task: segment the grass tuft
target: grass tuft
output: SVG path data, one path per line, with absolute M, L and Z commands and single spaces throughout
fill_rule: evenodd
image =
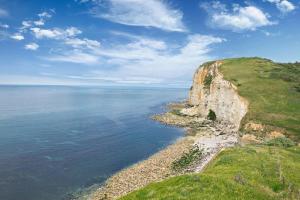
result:
M 284 137 L 277 137 L 279 138 L 275 138 L 266 142 L 266 145 L 271 146 L 286 147 L 290 147 L 295 146 L 295 141 L 294 143 L 291 139 Z
M 199 160 L 202 156 L 203 151 L 196 145 L 194 145 L 193 148 L 190 149 L 189 152 L 183 154 L 179 159 L 174 161 L 172 164 L 172 169 L 175 171 L 179 172 L 183 170 L 192 165 L 195 161 Z

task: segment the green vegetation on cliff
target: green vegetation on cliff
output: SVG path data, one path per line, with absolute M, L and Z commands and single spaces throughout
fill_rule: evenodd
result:
M 260 145 L 250 145 L 243 147 L 239 147 L 231 148 L 221 152 L 209 165 L 202 173 L 174 177 L 158 183 L 153 183 L 137 191 L 131 193 L 120 199 L 124 200 L 147 199 L 151 200 L 204 199 L 260 199 L 264 200 L 269 199 L 300 199 L 300 148 L 297 144 L 300 140 L 300 63 L 276 63 L 268 59 L 256 58 L 237 58 L 233 59 L 225 59 L 219 68 L 225 79 L 236 85 L 239 94 L 248 100 L 249 104 L 248 111 L 242 122 L 241 132 L 254 134 L 267 134 L 275 130 L 289 136 L 289 138 L 281 137 L 266 141 Z M 245 125 L 249 122 L 261 124 L 264 130 L 263 132 L 258 132 L 251 130 L 247 130 Z M 209 62 L 202 65 L 202 67 L 208 67 L 214 62 Z M 207 80 L 207 84 L 210 84 L 211 80 Z M 264 137 L 267 135 L 259 135 Z
M 265 146 L 251 146 L 234 148 L 228 149 L 220 153 L 217 157 L 207 168 L 203 173 L 199 174 L 185 175 L 176 177 L 157 183 L 153 183 L 142 189 L 132 193 L 120 199 L 123 200 L 138 200 L 142 199 L 153 200 L 174 200 L 178 199 L 182 200 L 186 199 L 190 200 L 203 199 L 211 200 L 220 199 L 250 199 L 259 199 L 263 200 L 272 199 L 300 199 L 300 147 L 294 147 L 284 148 Z
M 249 101 L 249 110 L 244 119 L 243 124 L 252 121 L 266 125 L 282 128 L 289 136 L 296 140 L 300 141 L 300 63 L 276 63 L 268 59 L 256 58 L 237 58 L 235 59 L 225 59 L 220 69 L 225 79 L 230 81 L 238 87 L 238 93 Z

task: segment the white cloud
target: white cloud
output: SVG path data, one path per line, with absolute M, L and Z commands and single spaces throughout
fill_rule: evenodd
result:
M 57 28 L 49 29 L 43 29 L 36 27 L 30 29 L 33 33 L 37 39 L 47 38 L 54 39 L 64 39 L 68 37 L 72 37 L 82 33 L 80 30 L 74 27 L 71 27 L 64 30 L 62 29 Z
M 22 21 L 22 26 L 20 28 L 20 32 L 26 32 L 28 28 L 29 29 L 31 26 L 32 28 L 32 21 L 26 20 L 27 21 Z
M 68 38 L 65 40 L 65 44 L 69 45 L 75 48 L 89 48 L 91 49 L 100 47 L 100 42 L 99 42 L 95 40 L 91 40 L 86 38 L 82 39 L 76 38 Z
M 76 50 L 75 51 L 67 52 L 63 54 L 59 55 L 52 56 L 44 59 L 47 59 L 45 60 L 60 62 L 67 62 L 81 64 L 86 64 L 91 65 L 89 64 L 94 64 L 98 63 L 98 56 L 86 53 Z
M 136 26 L 153 27 L 169 31 L 177 31 L 182 32 L 187 31 L 182 21 L 183 17 L 183 13 L 179 10 L 173 8 L 164 1 L 158 0 L 107 0 L 101 1 L 89 0 L 85 0 L 82 2 L 90 2 L 94 5 L 90 12 L 96 17 L 102 18 L 118 23 L 132 26 Z
M 45 11 L 45 12 L 40 13 L 38 14 L 39 20 L 34 21 L 34 24 L 37 26 L 42 26 L 44 25 L 46 20 L 51 18 L 52 17 L 52 13 L 51 15 L 50 13 Z
M 66 35 L 71 37 L 74 36 L 78 35 L 82 33 L 82 31 L 75 27 L 69 27 L 71 28 L 67 28 L 65 31 Z
M 123 32 L 113 31 L 111 31 L 111 34 L 118 36 L 119 36 L 131 39 L 136 41 L 135 43 L 130 45 L 131 46 L 147 46 L 156 49 L 166 49 L 166 45 L 164 41 L 151 39 L 146 37 L 135 35 Z
M 62 37 L 63 33 L 60 29 L 43 29 L 35 27 L 30 30 L 34 33 L 35 37 L 39 39 L 44 38 L 51 38 L 56 39 Z
M 206 9 L 210 16 L 210 20 L 209 23 L 214 27 L 230 30 L 236 31 L 249 30 L 255 30 L 259 27 L 267 26 L 275 24 L 275 23 L 269 20 L 269 16 L 257 7 L 253 6 L 248 6 L 242 7 L 236 4 L 234 4 L 231 12 L 227 10 L 226 6 L 217 1 L 212 2 L 214 3 L 206 4 L 202 4 L 202 7 Z
M 173 48 L 169 47 L 164 51 L 159 51 L 150 47 L 150 48 L 145 47 L 141 53 L 136 55 L 135 49 L 125 48 L 116 54 L 111 57 L 111 62 L 116 58 L 121 58 L 125 59 L 124 63 L 121 66 L 119 70 L 115 72 L 114 76 L 118 76 L 141 77 L 145 76 L 151 78 L 161 79 L 161 82 L 167 81 L 176 82 L 183 80 L 190 80 L 195 69 L 203 62 L 213 58 L 208 54 L 211 50 L 210 46 L 213 44 L 223 42 L 223 39 L 211 36 L 199 35 L 189 35 L 185 43 L 181 48 Z M 126 59 L 127 58 L 122 56 L 127 54 L 130 59 Z
M 163 50 L 167 48 L 165 42 L 156 40 L 148 39 L 148 38 L 146 39 L 142 38 L 136 42 L 132 44 L 130 44 L 127 46 L 134 48 L 140 48 L 147 47 L 153 49 L 159 50 Z
M 26 20 L 22 21 L 22 27 L 21 25 L 20 30 L 21 32 L 25 32 L 28 31 L 26 30 L 35 26 L 44 26 L 47 20 L 51 18 L 53 13 L 55 13 L 56 12 L 52 9 L 50 9 L 49 12 L 42 12 L 38 14 L 37 13 L 38 19 L 34 20 Z
M 39 45 L 35 43 L 30 43 L 26 45 L 25 46 L 24 48 L 28 50 L 33 50 L 34 51 L 38 49 L 39 47 Z
M 0 8 L 0 18 L 3 17 L 7 17 L 9 15 L 8 11 L 4 10 L 5 9 Z
M 13 38 L 11 39 L 20 40 L 18 41 L 23 40 L 24 40 L 24 36 L 18 33 L 15 34 L 9 37 Z
M 53 16 L 49 13 L 47 12 L 44 12 L 40 13 L 37 15 L 41 18 L 50 18 Z
M 276 6 L 280 11 L 280 12 L 285 13 L 291 12 L 292 11 L 296 9 L 294 8 L 296 8 L 294 4 L 287 0 L 265 0 L 271 3 L 274 3 Z
M 4 24 L 0 23 L 0 28 L 8 29 L 9 27 L 9 25 L 8 24 Z
M 34 21 L 34 24 L 37 26 L 42 26 L 46 23 L 45 22 L 43 19 L 39 19 L 41 20 Z
M 30 21 L 22 21 L 22 26 L 25 28 L 31 27 L 32 26 L 32 22 Z
M 95 70 L 83 76 L 87 79 L 97 79 L 101 80 L 105 77 L 114 82 L 121 83 L 151 83 L 155 84 L 167 82 L 177 83 L 191 79 L 195 69 L 203 62 L 214 58 L 210 55 L 211 49 L 211 45 L 224 42 L 224 39 L 208 35 L 189 35 L 183 43 L 181 42 L 174 44 L 174 42 L 166 43 L 165 41 L 124 33 L 114 33 L 117 35 L 115 36 L 126 37 L 130 40 L 125 43 L 114 44 L 110 46 L 100 46 L 96 48 L 67 51 L 57 52 L 57 55 L 53 55 L 45 59 L 53 61 L 78 63 L 97 66 L 99 70 Z M 83 44 L 75 39 L 73 43 L 78 43 Z M 111 70 L 106 67 L 108 67 L 114 70 Z

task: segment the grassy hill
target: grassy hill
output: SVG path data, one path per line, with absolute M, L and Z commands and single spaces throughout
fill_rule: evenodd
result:
M 300 138 L 300 63 L 290 63 L 284 64 L 280 63 L 276 63 L 270 60 L 258 58 L 238 58 L 236 59 L 226 59 L 221 66 L 220 69 L 225 79 L 230 81 L 238 87 L 239 94 L 247 99 L 250 103 L 248 112 L 242 123 L 244 124 L 251 121 L 283 129 L 283 132 L 299 142 Z
M 263 200 L 272 199 L 295 199 L 300 198 L 299 190 L 300 188 L 300 148 L 296 147 L 285 148 L 260 146 L 247 146 L 249 147 L 234 148 L 223 151 L 217 157 L 203 173 L 199 174 L 185 175 L 172 178 L 159 183 L 153 183 L 142 189 L 132 193 L 120 199 L 125 200 L 135 200 L 146 199 L 157 200 L 166 199 L 173 200 L 178 199 L 182 200 L 209 199 L 213 200 L 220 199 L 224 200 L 229 199 L 259 199 Z
M 185 199 L 263 199 L 300 199 L 300 146 L 293 146 L 291 142 L 285 143 L 285 141 L 275 140 L 266 144 L 245 146 L 228 149 L 220 153 L 208 167 L 202 173 L 198 174 L 184 175 L 168 179 L 159 183 L 153 183 L 120 199 L 122 200 L 147 199 L 151 199 L 155 200 L 162 199 L 166 200 Z M 290 64 L 274 63 L 273 61 L 259 58 L 238 58 L 236 59 L 224 59 L 220 69 L 225 79 L 230 81 L 237 86 L 239 94 L 244 97 L 249 101 L 249 110 L 242 123 L 242 132 L 249 133 L 244 126 L 249 122 L 253 122 L 265 125 L 266 131 L 275 130 L 279 130 L 297 142 L 300 140 L 300 63 Z M 260 132 L 250 132 L 250 134 L 265 134 Z M 268 146 L 276 144 L 280 146 Z

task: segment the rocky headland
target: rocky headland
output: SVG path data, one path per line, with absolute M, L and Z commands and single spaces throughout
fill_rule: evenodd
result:
M 90 199 L 117 199 L 131 192 L 154 182 L 158 182 L 166 178 L 183 174 L 199 172 L 203 171 L 210 161 L 220 152 L 225 148 L 252 143 L 258 144 L 274 138 L 284 137 L 280 129 L 267 126 L 262 124 L 244 120 L 249 108 L 249 102 L 244 98 L 239 95 L 236 83 L 226 80 L 220 70 L 223 63 L 222 61 L 207 62 L 198 68 L 193 78 L 193 83 L 190 89 L 188 98 L 185 102 L 169 103 L 167 112 L 153 116 L 152 119 L 168 125 L 184 128 L 186 131 L 186 136 L 147 159 L 121 171 L 107 180 L 103 187 L 100 188 L 87 198 Z M 262 137 L 257 136 L 260 131 L 264 133 Z
M 105 184 L 86 198 L 89 199 L 116 199 L 130 192 L 140 188 L 150 183 L 160 181 L 166 178 L 177 175 L 187 173 L 198 172 L 202 171 L 209 162 L 221 151 L 225 148 L 233 146 L 239 143 L 239 129 L 240 123 L 247 111 L 248 104 L 246 100 L 239 96 L 234 85 L 228 81 L 224 80 L 222 75 L 217 68 L 223 63 L 217 61 L 203 66 L 196 71 L 190 91 L 188 100 L 184 102 L 170 103 L 167 112 L 162 114 L 157 114 L 151 118 L 165 124 L 184 128 L 186 131 L 186 136 L 147 159 L 119 172 L 107 180 Z M 201 149 L 201 156 L 189 163 L 182 169 L 178 171 L 173 169 L 173 164 L 183 156 L 189 154 L 186 152 L 195 147 Z

